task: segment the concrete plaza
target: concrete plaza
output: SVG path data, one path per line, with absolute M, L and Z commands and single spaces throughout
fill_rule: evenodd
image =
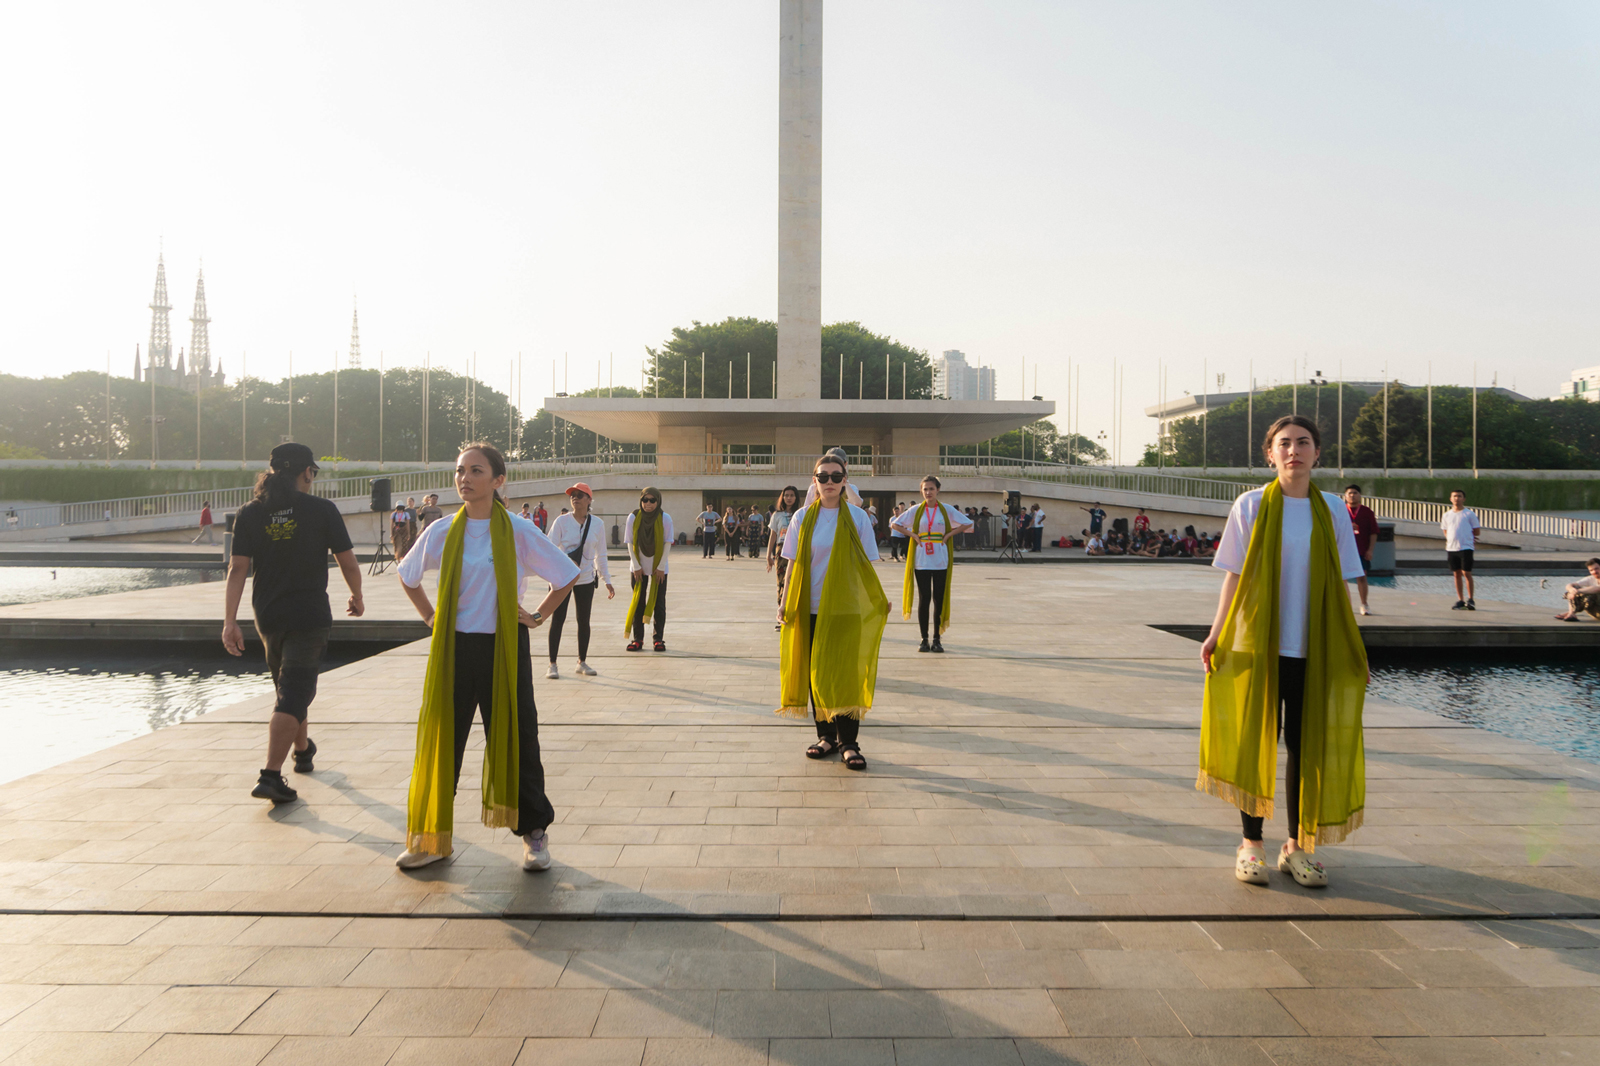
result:
M 266 702 L 255 699 L 1 787 L 0 925 L 0 1063 L 971 1063 L 1600 1063 L 1600 850 L 1596 766 L 1398 705 L 1369 703 L 1367 823 L 1347 845 L 1321 850 L 1333 887 L 1312 893 L 1277 875 L 1265 890 L 1232 879 L 1237 812 L 1193 790 L 1200 684 L 1195 642 L 1150 627 L 1209 619 L 1217 574 L 1197 566 L 966 566 L 957 571 L 956 622 L 943 657 L 915 653 L 915 628 L 891 614 L 875 709 L 862 732 L 869 773 L 803 758 L 809 725 L 777 719 L 773 584 L 758 563 L 684 555 L 673 563 L 667 655 L 622 652 L 622 599 L 596 605 L 595 679 L 536 680 L 549 789 L 558 812 L 550 872 L 523 874 L 516 841 L 476 824 L 476 756 L 466 760 L 454 861 L 408 875 L 396 870 L 425 644 L 411 644 L 327 674 L 312 715 L 319 770 L 295 779 L 302 802 L 275 809 L 247 795 L 260 762 Z M 1448 599 L 1376 590 L 1372 624 L 1533 624 L 1533 609 L 1484 603 L 1475 617 L 1448 612 Z M 879 567 L 898 609 L 899 570 Z M 570 674 L 575 636 L 569 625 L 561 666 Z

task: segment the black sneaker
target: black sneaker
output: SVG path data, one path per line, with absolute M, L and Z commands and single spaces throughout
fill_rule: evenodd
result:
M 1465 609 L 1469 611 L 1475 611 L 1475 599 L 1467 599 Z
M 1465 601 L 1459 600 L 1453 605 L 1452 610 L 1463 610 L 1467 609 Z
M 931 651 L 935 653 L 943 653 L 944 651 L 939 637 L 935 636 L 932 641 L 931 647 Z
M 293 751 L 294 772 L 304 774 L 311 773 L 314 769 L 314 757 L 317 751 L 317 747 L 313 739 L 308 738 L 307 746 L 304 751 Z
M 257 784 L 251 793 L 252 797 L 271 800 L 274 804 L 289 803 L 299 798 L 297 792 L 286 784 L 280 772 L 262 769 Z
M 919 653 L 925 653 L 931 651 L 928 639 L 924 637 L 922 639 L 918 649 L 917 649 Z

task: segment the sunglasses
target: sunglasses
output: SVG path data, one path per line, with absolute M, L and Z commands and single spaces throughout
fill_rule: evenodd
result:
M 844 482 L 846 478 L 845 473 L 836 471 L 831 473 L 814 473 L 814 480 L 821 484 L 830 482 L 836 484 Z
M 641 504 L 647 503 L 654 504 L 659 503 L 658 499 L 651 497 L 641 497 L 640 500 Z

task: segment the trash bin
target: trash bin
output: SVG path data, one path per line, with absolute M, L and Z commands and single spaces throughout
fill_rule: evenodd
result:
M 1395 526 L 1393 522 L 1379 522 L 1377 535 L 1373 547 L 1370 568 L 1371 576 L 1393 576 L 1395 572 Z

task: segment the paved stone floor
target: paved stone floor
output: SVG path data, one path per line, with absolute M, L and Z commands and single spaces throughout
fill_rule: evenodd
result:
M 672 576 L 667 655 L 622 653 L 620 600 L 598 606 L 593 679 L 537 680 L 557 867 L 524 875 L 514 840 L 473 822 L 477 770 L 469 753 L 454 862 L 409 875 L 396 870 L 424 649 L 414 644 L 326 674 L 312 717 L 320 768 L 295 780 L 303 801 L 274 809 L 247 796 L 260 760 L 265 702 L 254 700 L 0 787 L 0 910 L 0 1027 L 0 1063 L 397 1063 L 1443 1063 L 1600 1062 L 1600 850 L 1596 766 L 1396 705 L 1368 705 L 1368 820 L 1348 845 L 1321 850 L 1334 885 L 1312 894 L 1277 876 L 1265 890 L 1232 879 L 1237 812 L 1193 790 L 1200 679 L 1194 643 L 1148 626 L 1209 618 L 1218 582 L 1205 568 L 973 567 L 959 571 L 949 655 L 916 655 L 913 627 L 892 616 L 875 709 L 863 732 L 868 774 L 802 758 L 810 727 L 776 718 L 772 585 L 758 564 L 684 558 Z M 1454 618 L 1445 599 L 1374 590 L 1375 619 Z M 894 602 L 898 572 L 882 567 Z

